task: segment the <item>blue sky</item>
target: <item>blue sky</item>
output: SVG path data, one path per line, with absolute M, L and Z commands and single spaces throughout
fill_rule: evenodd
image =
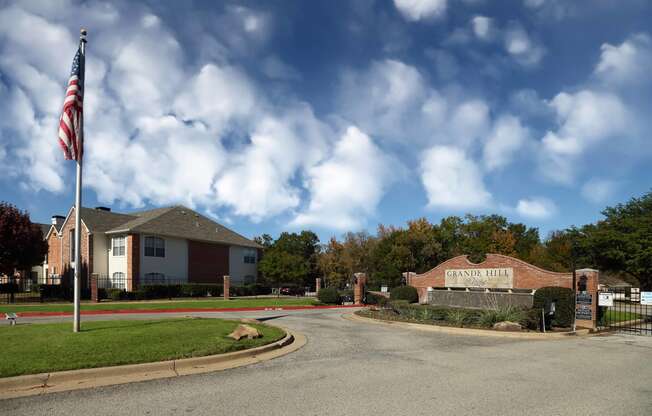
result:
M 457 0 L 209 2 L 58 1 L 0 1 L 0 154 L 0 198 L 29 211 L 34 221 L 47 222 L 52 214 L 66 214 L 74 198 L 74 163 L 64 161 L 56 141 L 58 118 L 80 26 L 88 27 L 85 120 L 84 206 L 106 205 L 121 212 L 175 204 L 189 205 L 247 236 L 313 228 L 323 240 L 350 230 L 375 230 L 378 223 L 399 225 L 422 215 L 435 222 L 447 215 L 496 213 L 541 229 L 542 236 L 551 230 L 595 221 L 603 208 L 649 191 L 652 180 L 651 111 L 652 75 L 652 4 L 644 0 L 614 1 L 513 0 L 509 1 Z

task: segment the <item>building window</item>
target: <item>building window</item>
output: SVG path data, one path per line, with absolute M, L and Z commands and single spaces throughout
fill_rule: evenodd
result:
M 165 243 L 163 239 L 158 237 L 145 237 L 145 248 L 144 255 L 150 257 L 165 257 Z
M 125 248 L 126 244 L 125 240 L 126 240 L 124 236 L 120 237 L 116 237 L 112 238 L 112 250 L 113 256 L 124 256 L 125 254 Z
M 72 229 L 69 231 L 70 241 L 70 261 L 71 263 L 75 261 L 75 231 L 76 230 Z
M 162 273 L 153 272 L 151 273 L 146 273 L 144 277 L 144 284 L 150 284 L 165 283 L 165 275 Z
M 123 272 L 114 272 L 112 275 L 111 283 L 111 287 L 113 288 L 122 289 L 126 289 L 126 282 L 125 273 Z
M 256 262 L 256 249 L 245 249 L 244 252 L 244 263 L 251 264 L 255 264 Z

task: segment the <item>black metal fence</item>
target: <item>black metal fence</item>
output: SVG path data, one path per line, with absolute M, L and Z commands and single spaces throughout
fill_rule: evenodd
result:
M 30 303 L 42 301 L 44 296 L 47 297 L 52 293 L 52 288 L 58 288 L 59 293 L 66 284 L 60 276 L 49 276 L 43 279 L 39 282 L 36 278 L 30 277 L 10 277 L 4 276 L 0 278 L 0 303 Z
M 640 294 L 629 289 L 619 288 L 612 288 L 604 291 L 598 292 L 599 304 L 608 305 L 610 306 L 599 306 L 598 325 L 603 328 L 625 333 L 652 336 L 652 305 L 646 305 Z

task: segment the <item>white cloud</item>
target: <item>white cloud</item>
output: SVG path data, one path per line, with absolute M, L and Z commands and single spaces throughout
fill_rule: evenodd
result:
M 325 155 L 331 133 L 327 125 L 316 119 L 310 108 L 303 106 L 289 111 L 281 117 L 267 116 L 260 121 L 251 136 L 251 144 L 246 146 L 233 155 L 231 162 L 223 175 L 215 183 L 216 203 L 232 207 L 235 214 L 248 217 L 256 222 L 296 207 L 300 204 L 301 191 L 298 183 L 293 183 L 293 179 L 298 173 L 309 169 L 320 161 Z
M 589 201 L 595 204 L 601 204 L 609 200 L 614 194 L 618 186 L 617 181 L 606 179 L 592 178 L 583 185 L 581 191 L 582 196 Z
M 596 76 L 601 80 L 609 84 L 613 84 L 617 86 L 628 85 L 638 85 L 650 83 L 650 74 L 652 70 L 652 40 L 648 34 L 640 33 L 631 36 L 621 44 L 616 46 L 605 42 L 601 47 L 601 53 L 600 60 L 595 69 Z
M 173 108 L 182 118 L 190 120 L 199 120 L 208 123 L 214 132 L 222 132 L 229 122 L 240 120 L 252 114 L 257 99 L 254 85 L 244 73 L 236 68 L 229 66 L 220 66 L 216 64 L 208 64 L 200 69 L 198 74 L 189 80 L 187 85 L 175 99 Z
M 500 168 L 508 164 L 518 150 L 522 148 L 529 139 L 529 132 L 527 128 L 521 124 L 520 120 L 512 115 L 507 114 L 502 116 L 495 122 L 491 132 L 484 146 L 483 157 L 486 168 L 490 171 Z
M 480 170 L 475 162 L 466 156 L 463 150 L 450 146 L 435 146 L 425 151 L 420 165 L 421 179 L 426 191 L 428 199 L 428 207 L 433 208 L 465 209 L 487 207 L 491 201 L 491 195 L 485 188 Z
M 478 15 L 473 17 L 471 21 L 472 26 L 475 36 L 482 40 L 489 40 L 492 36 L 492 19 L 485 16 Z
M 520 64 L 527 67 L 536 66 L 541 60 L 545 53 L 545 48 L 530 37 L 526 31 L 518 24 L 513 23 L 504 33 L 504 46 L 507 53 L 513 57 Z
M 549 104 L 556 113 L 559 127 L 554 131 L 548 131 L 542 139 L 542 171 L 549 178 L 562 183 L 569 183 L 573 180 L 575 169 L 574 163 L 584 152 L 608 139 L 618 140 L 622 134 L 626 134 L 628 127 L 628 112 L 626 107 L 618 96 L 612 94 L 587 90 L 582 90 L 576 93 L 559 93 Z
M 549 218 L 556 214 L 557 210 L 556 205 L 551 200 L 544 198 L 532 198 L 528 199 L 522 199 L 517 202 L 516 210 L 521 216 L 532 219 L 540 220 Z
M 335 145 L 332 156 L 308 170 L 307 188 L 312 191 L 309 206 L 290 223 L 295 226 L 318 226 L 341 230 L 349 230 L 361 227 L 368 216 L 373 214 L 388 184 L 391 180 L 392 163 L 373 142 L 368 136 L 352 125 Z
M 340 87 L 339 105 L 345 115 L 363 130 L 373 135 L 391 136 L 404 135 L 413 128 L 408 127 L 410 117 L 417 111 L 426 97 L 428 89 L 424 79 L 416 68 L 395 60 L 374 61 L 368 70 L 359 72 L 355 71 L 348 71 L 344 74 Z
M 447 5 L 447 0 L 393 0 L 396 7 L 406 20 L 413 21 L 417 21 L 423 19 L 428 19 L 441 16 L 445 13 Z

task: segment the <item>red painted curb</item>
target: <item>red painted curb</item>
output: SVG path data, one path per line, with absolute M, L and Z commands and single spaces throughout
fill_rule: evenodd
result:
M 295 310 L 327 309 L 359 307 L 363 305 L 320 305 L 318 306 L 293 306 L 271 307 L 255 307 L 233 308 L 186 308 L 164 309 L 156 309 L 152 310 L 140 309 L 100 310 L 81 311 L 81 315 L 99 315 L 122 314 L 139 314 L 162 313 L 200 312 L 233 312 L 256 311 L 272 311 Z M 64 316 L 72 316 L 72 312 L 24 312 L 22 313 L 17 313 L 17 317 L 41 317 Z

